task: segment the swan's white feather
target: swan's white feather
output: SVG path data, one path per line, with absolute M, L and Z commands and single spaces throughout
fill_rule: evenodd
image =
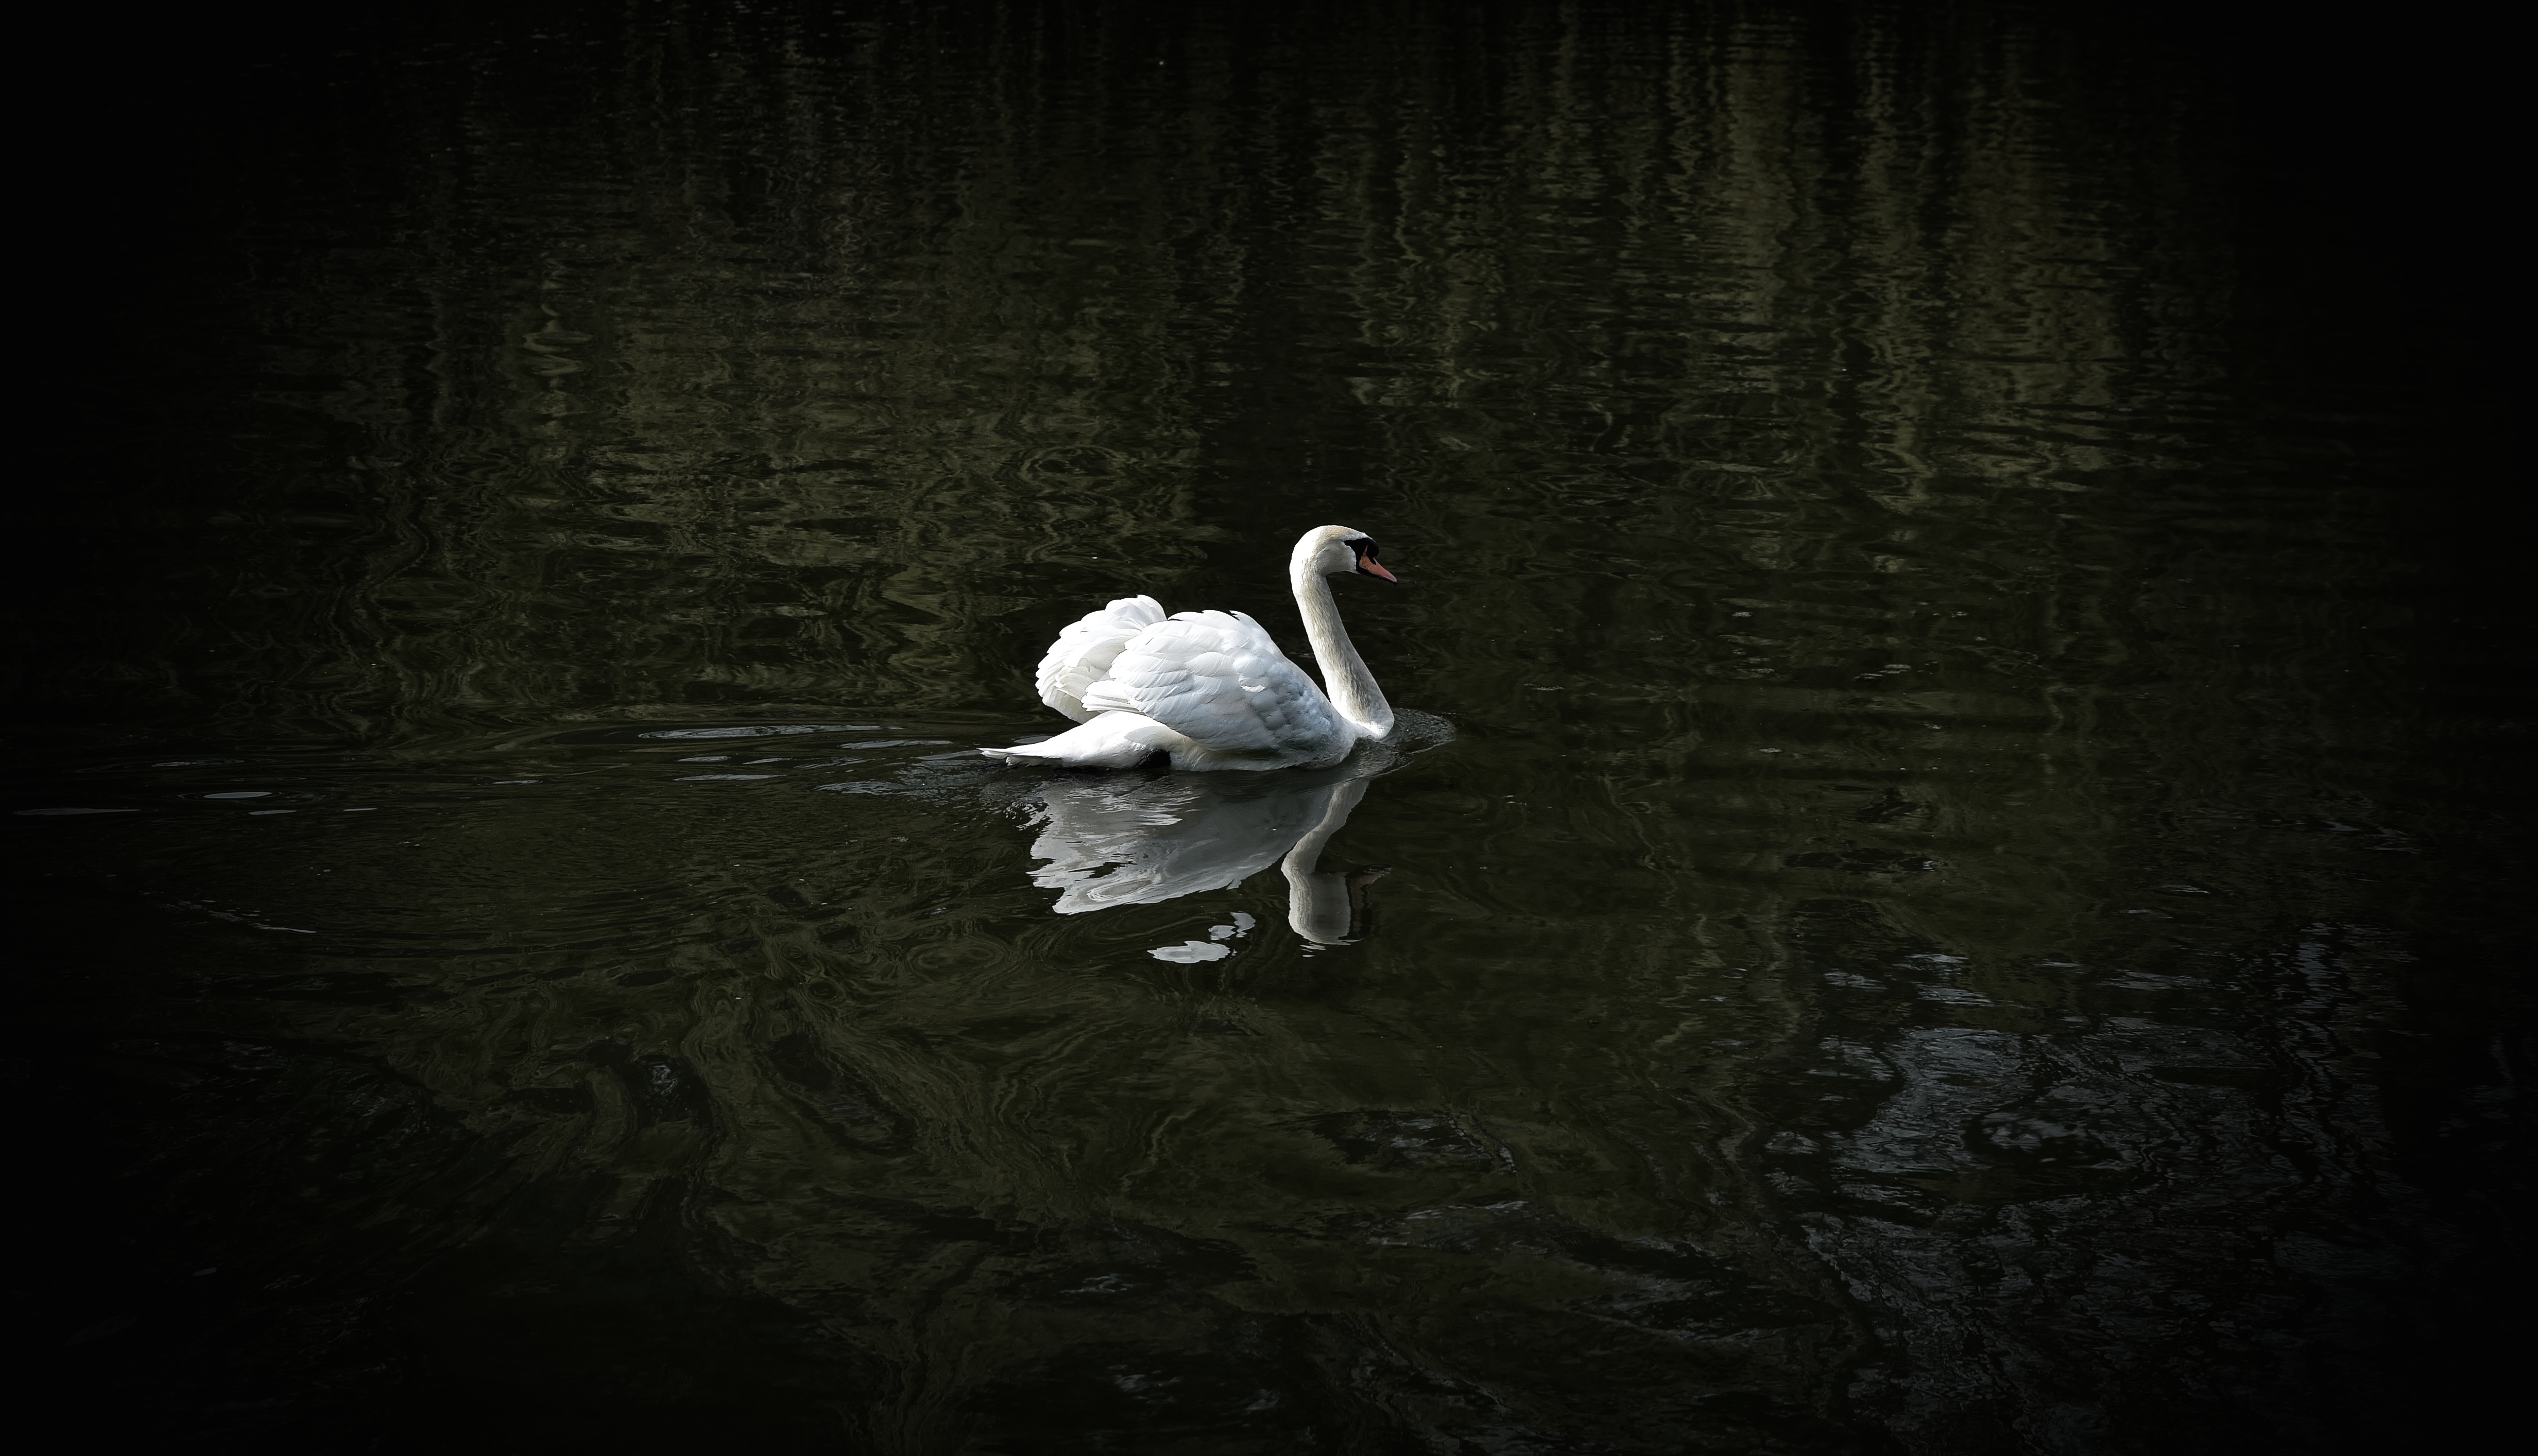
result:
M 1140 714 L 1186 737 L 1210 758 L 1302 762 L 1337 758 L 1356 738 L 1319 688 L 1286 656 L 1259 625 L 1243 613 L 1184 612 L 1139 630 L 1112 659 L 1108 674 L 1081 695 L 1082 705 L 1091 712 L 1124 711 Z
M 1104 678 L 1126 644 L 1142 630 L 1165 620 L 1166 614 L 1154 597 L 1144 595 L 1117 599 L 1063 629 L 1039 664 L 1035 682 L 1042 703 L 1083 724 L 1095 714 L 1082 703 L 1085 693 Z

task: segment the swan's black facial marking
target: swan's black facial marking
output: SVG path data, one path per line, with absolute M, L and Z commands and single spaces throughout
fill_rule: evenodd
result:
M 1348 539 L 1345 543 L 1355 554 L 1357 573 L 1370 575 L 1386 581 L 1397 582 L 1398 578 L 1377 563 L 1378 548 L 1371 538 L 1361 536 Z

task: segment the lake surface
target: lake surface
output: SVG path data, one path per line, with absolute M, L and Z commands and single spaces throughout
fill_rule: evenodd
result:
M 40 621 L 12 822 L 53 966 L 24 1105 L 78 1152 L 49 1192 L 75 1258 L 27 1274 L 40 1336 L 120 1421 L 258 1449 L 1262 1453 L 2256 1452 L 2427 1429 L 2485 1378 L 2529 1059 L 2512 793 L 2526 703 L 2477 686 L 2493 631 L 2444 547 L 2434 410 L 2403 361 L 2320 359 L 2298 282 L 2276 278 L 2229 95 L 2151 36 L 2020 11 L 1345 7 L 1278 12 L 640 5 L 376 24 L 340 46 L 276 43 L 208 89 L 185 245 L 124 322 L 131 362 L 104 488 L 64 507 L 100 585 Z M 1114 595 L 1250 612 L 1303 656 L 1282 563 L 1302 529 L 1364 529 L 1404 583 L 1337 582 L 1351 631 L 1406 720 L 1400 742 L 1323 773 L 1078 775 L 1003 768 L 974 750 L 1060 728 L 1030 684 L 1056 629 Z

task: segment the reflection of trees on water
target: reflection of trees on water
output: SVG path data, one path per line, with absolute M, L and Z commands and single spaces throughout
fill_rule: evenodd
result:
M 1292 1420 L 1493 1450 L 1838 1447 L 1854 1438 L 1962 1450 L 2270 1379 L 2217 1330 L 2303 1294 L 2263 1244 L 2291 1206 L 2323 1228 L 2371 1177 L 2333 1019 L 2372 1020 L 2385 951 L 2254 873 L 2241 900 L 2306 931 L 2294 959 L 2215 921 L 2213 957 L 2104 984 L 2040 951 L 2149 966 L 2165 943 L 2094 920 L 2131 862 L 2182 879 L 2162 824 L 2219 802 L 2253 825 L 2318 817 L 2268 764 L 2315 758 L 2303 681 L 2269 679 L 2271 719 L 2179 668 L 2191 633 L 2310 642 L 2374 567 L 2328 536 L 2258 541 L 2167 467 L 2209 447 L 2228 210 L 2171 154 L 2193 106 L 2104 52 L 1975 7 L 1860 9 L 1854 24 L 1705 7 L 1481 7 L 1451 30 L 1354 5 L 1263 36 L 1199 6 L 1159 54 L 1012 6 L 985 38 L 943 22 L 729 40 L 638 24 L 602 68 L 553 81 L 528 47 L 455 91 L 422 67 L 383 83 L 416 125 L 347 165 L 405 181 L 373 215 L 310 182 L 256 239 L 266 368 L 234 442 L 253 480 L 167 590 L 207 592 L 199 658 L 136 636 L 96 672 L 266 716 L 369 728 L 455 711 L 523 718 L 710 701 L 1009 707 L 1061 604 L 1212 579 L 1261 592 L 1252 544 L 1369 494 L 1434 566 L 1362 638 L 1426 698 L 1488 711 L 1494 742 L 1545 744 L 1524 820 L 1489 785 L 1425 800 L 1419 824 L 1521 856 L 1521 874 L 1437 869 L 1422 956 L 1316 996 L 1198 1003 L 1083 971 L 1100 918 L 970 918 L 1021 882 L 971 816 L 876 794 L 912 851 L 789 881 L 835 821 L 799 824 L 763 886 L 715 881 L 774 837 L 762 821 L 698 821 L 696 863 L 646 869 L 642 960 L 376 960 L 432 997 L 339 1021 L 466 1126 L 433 1134 L 508 1180 L 412 1194 L 417 1243 L 515 1221 L 601 1272 L 617 1238 L 691 1239 L 697 1284 L 770 1295 L 820 1332 L 769 1322 L 771 1347 L 851 1351 L 878 1451 L 954 1451 L 988 1413 L 1118 1390 L 1114 1428 L 1193 1430 L 1191 1450 Z M 1284 866 L 1300 936 L 1346 940 L 1348 885 L 1311 861 L 1369 787 L 1347 776 L 1302 786 L 1053 785 L 1035 877 L 1066 911 L 1153 902 Z M 464 860 L 528 893 L 570 854 L 649 852 L 660 821 L 482 823 Z M 2144 582 L 2307 572 L 2257 631 L 2245 596 Z M 1769 772 L 1723 753 L 1814 735 Z
M 2011 21 L 1870 19 L 1837 41 L 1728 10 L 1509 10 L 1449 33 L 1352 9 L 1291 32 L 1200 13 L 1153 53 L 1045 24 L 1018 6 L 981 33 L 911 7 L 874 32 L 811 30 L 711 59 L 680 25 L 634 25 L 611 67 L 474 92 L 446 120 L 475 150 L 420 124 L 368 162 L 411 182 L 374 233 L 260 244 L 267 372 L 246 411 L 322 445 L 258 463 L 260 500 L 235 523 L 234 640 L 186 681 L 271 716 L 541 713 L 634 702 L 853 702 L 980 707 L 1008 696 L 1011 649 L 1046 631 L 1037 606 L 1197 581 L 1211 550 L 1325 491 L 1314 451 L 1386 488 L 1385 514 L 1407 538 L 1453 543 L 1465 580 L 1503 580 L 1536 563 L 1542 521 L 1583 521 L 1708 573 L 1880 571 L 1970 522 L 2027 546 L 1990 563 L 2062 604 L 2073 588 L 2052 552 L 2066 492 L 2133 476 L 2187 442 L 2160 412 L 2197 404 L 2222 300 L 2197 283 L 2208 238 L 2185 181 L 2107 152 L 2157 153 L 2179 124 L 2151 102 L 2125 111 L 2121 143 L 2035 97 L 2086 94 L 2088 63 Z M 1472 638 L 1554 629 L 1630 563 L 1584 563 L 1476 631 L 1436 603 L 1434 665 L 1485 693 L 1505 670 Z M 264 587 L 303 573 L 311 529 L 343 561 L 321 599 Z M 1098 121 L 1012 57 L 1038 53 L 1107 98 Z M 1837 527 L 1865 491 L 1915 539 L 1878 544 Z M 450 106 L 428 68 L 398 76 L 422 115 Z M 1849 46 L 1849 76 L 1833 80 L 1808 45 Z M 552 112 L 553 85 L 593 93 L 594 104 Z M 140 684 L 167 674 L 139 662 L 103 671 Z M 1839 650 L 1824 633 L 1779 658 Z M 1262 429 L 1302 416 L 1308 441 Z

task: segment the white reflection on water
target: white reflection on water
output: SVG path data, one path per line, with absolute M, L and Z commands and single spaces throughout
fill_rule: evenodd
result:
M 1315 873 L 1323 848 L 1345 824 L 1386 760 L 1368 756 L 1334 772 L 1272 785 L 1220 783 L 1215 777 L 1186 774 L 1158 779 L 1116 776 L 1050 781 L 1036 792 L 1038 834 L 1031 853 L 1044 863 L 1031 873 L 1034 884 L 1060 892 L 1053 911 L 1075 915 L 1121 905 L 1150 904 L 1238 885 L 1276 863 L 1289 881 L 1288 919 L 1297 934 L 1318 945 L 1348 944 L 1354 916 L 1352 902 L 1372 874 Z M 1230 953 L 1221 939 L 1154 954 L 1171 960 L 1216 960 Z
M 1398 765 L 1408 752 L 1447 740 L 1451 728 L 1426 714 L 1407 714 L 1393 744 L 1370 747 L 1328 770 L 1258 775 L 1210 774 L 1056 776 L 1036 788 L 1032 799 L 1038 835 L 1032 848 L 1034 884 L 1060 892 L 1053 912 L 1067 916 L 1123 905 L 1155 903 L 1237 886 L 1276 863 L 1288 881 L 1288 921 L 1295 933 L 1316 946 L 1350 945 L 1368 886 L 1386 871 L 1374 868 L 1346 874 L 1317 871 L 1322 852 L 1365 797 L 1372 779 Z M 1171 960 L 1217 960 L 1231 952 L 1223 943 L 1248 932 L 1251 917 L 1236 914 L 1237 925 L 1210 940 L 1151 953 Z

